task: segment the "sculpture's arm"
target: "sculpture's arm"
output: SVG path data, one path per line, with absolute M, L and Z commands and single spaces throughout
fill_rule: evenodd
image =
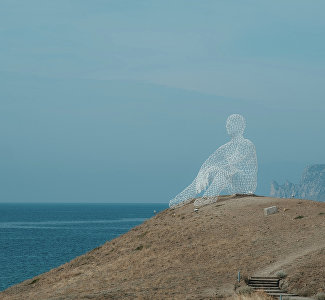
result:
M 212 154 L 209 157 L 202 165 L 195 180 L 196 182 L 196 189 L 197 193 L 199 193 L 207 187 L 211 178 L 211 174 L 215 172 L 216 168 L 221 168 L 225 167 L 228 163 L 225 156 L 226 150 L 226 145 L 224 145 L 220 147 Z
M 207 160 L 203 163 L 200 169 L 198 174 L 202 174 L 203 173 L 213 165 L 215 165 L 217 164 L 221 166 L 227 164 L 227 160 L 225 155 L 226 151 L 226 144 L 218 148 L 215 152 L 211 154 Z

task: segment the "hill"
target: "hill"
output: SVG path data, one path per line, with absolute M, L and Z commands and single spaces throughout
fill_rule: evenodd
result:
M 306 200 L 259 197 L 223 196 L 216 203 L 202 207 L 196 213 L 191 203 L 179 208 L 165 210 L 121 236 L 49 272 L 14 286 L 0 293 L 0 299 L 179 299 L 211 299 L 224 297 L 233 294 L 236 282 L 237 273 L 239 269 L 244 276 L 273 274 L 282 269 L 288 274 L 285 283 L 290 291 L 303 295 L 312 295 L 325 289 L 325 203 Z M 279 213 L 264 217 L 263 208 L 274 205 L 279 206 Z

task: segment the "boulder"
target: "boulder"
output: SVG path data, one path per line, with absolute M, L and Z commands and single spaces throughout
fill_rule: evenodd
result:
M 277 206 L 271 206 L 273 207 L 264 208 L 264 215 L 266 216 L 277 213 L 278 211 L 278 210 Z

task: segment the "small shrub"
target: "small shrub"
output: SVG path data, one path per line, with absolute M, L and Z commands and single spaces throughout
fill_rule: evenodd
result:
M 254 291 L 254 289 L 252 287 L 248 286 L 243 286 L 239 288 L 238 288 L 236 292 L 240 295 L 249 295 L 253 293 Z
M 314 290 L 313 292 L 312 288 L 306 287 L 304 288 L 303 289 L 299 291 L 299 295 L 304 297 L 308 297 L 312 295 L 313 295 Z
M 35 278 L 34 280 L 29 283 L 30 285 L 34 284 L 39 281 L 39 278 Z
M 281 279 L 288 277 L 287 276 L 286 272 L 282 270 L 281 270 L 276 273 L 276 277 L 280 278 Z
M 141 245 L 136 248 L 134 249 L 138 251 L 143 249 L 143 245 Z
M 300 215 L 294 218 L 295 219 L 300 219 L 304 218 L 304 216 Z
M 317 293 L 315 297 L 316 299 L 317 300 L 325 300 L 325 293 L 324 292 L 321 292 Z
M 283 279 L 280 283 L 280 289 L 283 290 L 288 290 L 289 286 L 288 282 L 284 280 Z
M 243 276 L 243 279 L 246 284 L 250 283 L 249 282 L 249 278 L 247 276 Z
M 146 236 L 148 232 L 149 231 L 146 231 L 138 235 L 138 238 L 142 238 Z
M 325 212 L 320 212 L 319 215 L 325 215 Z

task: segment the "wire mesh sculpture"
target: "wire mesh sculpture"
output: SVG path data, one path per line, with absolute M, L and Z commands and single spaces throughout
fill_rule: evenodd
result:
M 227 192 L 230 194 L 253 194 L 257 186 L 257 158 L 254 144 L 249 140 L 244 138 L 243 135 L 246 125 L 244 117 L 238 114 L 233 114 L 228 117 L 226 124 L 227 131 L 231 138 L 230 142 L 218 148 L 202 165 L 196 177 L 190 185 L 169 202 L 169 206 L 172 207 L 185 204 L 194 198 L 198 197 L 193 203 L 196 207 L 208 204 L 216 201 L 221 192 Z M 199 197 L 202 193 L 203 197 Z

